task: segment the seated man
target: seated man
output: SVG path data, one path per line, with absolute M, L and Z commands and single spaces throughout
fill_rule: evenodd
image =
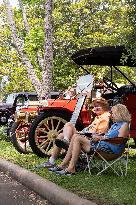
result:
M 116 104 L 118 105 L 113 106 L 111 112 L 112 110 L 112 119 L 114 123 L 109 130 L 104 136 L 102 135 L 94 135 L 91 140 L 90 140 L 85 137 L 81 137 L 81 135 L 75 134 L 75 137 L 73 137 L 69 146 L 69 148 L 65 157 L 62 163 L 54 170 L 57 174 L 64 175 L 71 175 L 75 174 L 76 170 L 75 167 L 82 149 L 86 152 L 90 152 L 91 150 L 93 151 L 97 146 L 99 142 L 99 150 L 105 151 L 108 153 L 116 154 L 120 154 L 123 148 L 124 149 L 125 148 L 125 144 L 123 140 L 120 144 L 112 144 L 108 142 L 106 142 L 106 139 L 120 137 L 125 139 L 128 137 L 129 131 L 129 124 L 131 120 L 131 117 L 125 105 L 120 104 Z
M 109 105 L 107 101 L 103 98 L 97 98 L 92 101 L 92 106 L 94 107 L 94 111 L 96 115 L 96 116 L 93 122 L 86 128 L 82 130 L 84 134 L 85 132 L 101 134 L 106 132 L 108 130 L 109 126 L 110 113 L 109 112 Z M 57 147 L 55 144 L 51 155 L 51 156 L 48 161 L 40 165 L 40 167 L 43 167 L 50 168 L 55 166 L 55 161 L 61 151 L 62 147 L 63 144 L 69 146 L 70 141 L 77 132 L 76 128 L 74 127 L 72 123 L 68 122 L 69 123 L 66 123 L 63 129 L 63 133 L 60 133 L 56 140 Z

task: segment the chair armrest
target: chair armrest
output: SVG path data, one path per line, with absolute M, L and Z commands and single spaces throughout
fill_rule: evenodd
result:
M 128 138 L 127 137 L 123 138 L 125 137 L 117 137 L 113 138 L 107 138 L 103 140 L 100 141 L 104 141 L 114 144 L 125 144 L 128 140 Z

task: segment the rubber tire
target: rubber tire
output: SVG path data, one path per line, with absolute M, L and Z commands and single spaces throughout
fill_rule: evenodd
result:
M 2 117 L 3 115 L 6 119 L 6 121 L 4 122 L 0 121 L 0 126 L 6 125 L 8 122 L 8 118 L 11 116 L 9 115 L 6 113 L 7 114 L 3 113 L 4 114 L 0 116 Z
M 11 140 L 10 135 L 11 130 L 13 125 L 15 121 L 11 121 L 13 122 L 9 124 L 11 125 L 7 124 L 7 128 L 6 132 L 8 140 L 10 141 Z
M 25 149 L 22 148 L 24 147 L 21 147 L 17 139 L 16 134 L 16 130 L 18 127 L 20 123 L 18 122 L 14 122 L 10 130 L 9 137 L 13 145 L 18 152 L 22 154 L 27 154 L 32 153 L 32 151 Z
M 71 118 L 71 114 L 67 112 L 59 110 L 46 110 L 45 112 L 40 114 L 33 122 L 30 128 L 29 137 L 29 143 L 34 153 L 40 157 L 48 157 L 49 155 L 39 148 L 35 140 L 35 132 L 37 127 L 41 121 L 47 119 L 45 118 L 53 117 L 53 116 L 61 118 L 67 122 L 69 122 L 70 118 Z M 49 148 L 52 148 L 53 144 L 52 146 Z

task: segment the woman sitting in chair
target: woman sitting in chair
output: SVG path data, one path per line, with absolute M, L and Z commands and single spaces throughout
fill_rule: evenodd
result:
M 119 154 L 125 146 L 125 144 L 123 141 L 122 143 L 117 145 L 106 142 L 106 139 L 113 138 L 119 138 L 119 137 L 123 138 L 127 138 L 129 133 L 129 124 L 131 120 L 131 117 L 128 110 L 125 105 L 121 104 L 116 104 L 118 105 L 113 106 L 111 110 L 112 119 L 114 123 L 113 124 L 109 130 L 105 135 L 92 135 L 94 136 L 90 140 L 78 134 L 75 134 L 75 137 L 72 138 L 69 148 L 65 157 L 63 161 L 58 167 L 58 171 L 56 171 L 57 174 L 64 175 L 70 175 L 75 174 L 76 170 L 75 167 L 79 157 L 81 150 L 83 150 L 88 153 L 89 152 L 95 150 L 99 142 L 99 149 L 101 149 L 107 152 L 115 154 Z

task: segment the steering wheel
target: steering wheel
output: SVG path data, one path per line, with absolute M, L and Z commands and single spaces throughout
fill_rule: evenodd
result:
M 109 78 L 103 77 L 103 80 L 104 84 L 108 87 L 106 88 L 110 88 L 114 91 L 118 91 L 118 87 L 114 82 L 110 82 L 112 81 L 108 79 Z

